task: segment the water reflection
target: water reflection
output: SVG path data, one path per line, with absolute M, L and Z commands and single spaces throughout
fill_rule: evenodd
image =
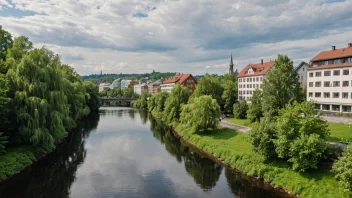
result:
M 237 174 L 234 174 L 213 161 L 202 155 L 182 141 L 177 138 L 168 128 L 151 117 L 147 113 L 128 108 L 107 108 L 101 110 L 99 115 L 92 115 L 89 119 L 82 121 L 80 125 L 56 152 L 14 177 L 0 185 L 0 197 L 44 197 L 60 198 L 71 197 L 79 198 L 94 197 L 208 197 L 244 197 L 248 198 L 257 197 L 279 197 L 272 193 L 272 189 L 261 186 L 252 181 L 244 179 Z

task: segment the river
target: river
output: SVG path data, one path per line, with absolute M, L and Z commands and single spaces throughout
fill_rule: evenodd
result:
M 238 173 L 230 170 L 215 162 L 193 149 L 176 137 L 168 128 L 154 120 L 150 115 L 131 108 L 107 107 L 100 110 L 99 114 L 92 115 L 87 119 L 82 121 L 75 131 L 62 143 L 55 152 L 37 162 L 0 185 L 0 197 L 19 198 L 63 198 L 68 197 L 79 198 L 104 197 L 108 198 L 123 197 L 158 197 L 162 198 L 183 197 L 218 197 L 265 198 L 282 197 L 286 195 L 276 191 L 262 182 L 242 176 Z

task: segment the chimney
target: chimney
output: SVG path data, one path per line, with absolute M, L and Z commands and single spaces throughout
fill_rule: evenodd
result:
M 336 48 L 336 46 L 332 46 L 332 50 L 333 52 Z
M 261 59 L 261 64 L 263 64 L 263 59 Z
M 348 43 L 348 48 L 351 48 L 352 47 L 352 43 Z

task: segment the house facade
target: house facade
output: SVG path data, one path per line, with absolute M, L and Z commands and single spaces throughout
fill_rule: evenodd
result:
M 247 103 L 251 103 L 251 99 L 254 91 L 257 89 L 261 89 L 261 88 L 263 81 L 266 77 L 269 71 L 274 67 L 275 61 L 263 62 L 263 58 L 260 63 L 247 65 L 239 74 L 238 77 L 238 101 L 243 101 L 244 99 Z
M 148 85 L 144 83 L 140 84 L 134 85 L 134 93 L 141 95 L 144 91 L 147 91 L 148 93 Z
M 308 69 L 307 82 L 308 83 L 307 90 L 307 100 L 312 100 L 315 102 L 317 109 L 334 112 L 351 113 L 352 101 L 352 43 L 349 43 L 346 48 L 336 49 L 336 47 L 332 46 L 331 50 L 321 52 L 312 59 Z
M 132 81 L 133 80 L 121 80 L 120 84 L 121 82 L 121 89 L 125 89 L 128 88 L 128 87 Z
M 154 95 L 154 94 L 158 93 L 160 86 L 162 82 L 161 80 L 158 80 L 152 83 L 148 84 L 148 91 L 149 93 Z
M 305 62 L 301 62 L 295 69 L 299 77 L 299 81 L 302 88 L 305 88 L 307 85 L 307 71 L 309 67 L 309 64 Z
M 194 91 L 197 83 L 197 80 L 190 74 L 178 74 L 165 80 L 163 82 L 160 86 L 161 91 L 165 91 L 166 92 L 171 93 L 171 91 L 176 84 L 179 84 L 189 88 L 191 91 L 192 92 Z
M 110 84 L 111 83 L 100 83 L 99 86 L 99 92 L 105 91 L 109 88 Z
M 116 79 L 116 81 L 115 79 L 109 87 L 110 89 L 119 88 L 120 90 L 121 86 L 121 79 Z

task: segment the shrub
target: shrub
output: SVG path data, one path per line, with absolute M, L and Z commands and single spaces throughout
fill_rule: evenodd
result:
M 350 144 L 347 149 L 343 152 L 343 154 L 339 159 L 339 160 L 334 163 L 333 167 L 333 171 L 336 175 L 335 174 L 335 178 L 339 180 L 341 185 L 347 190 L 350 191 L 352 190 L 352 144 Z
M 262 105 L 262 94 L 261 90 L 257 89 L 256 89 L 253 94 L 251 101 L 251 105 L 250 105 L 248 110 L 247 113 L 247 117 L 251 123 L 259 121 L 262 116 L 263 118 Z
M 5 152 L 5 146 L 8 141 L 7 142 L 7 137 L 3 136 L 2 137 L 3 133 L 0 133 L 0 154 L 4 154 Z
M 234 104 L 233 111 L 234 117 L 238 119 L 246 119 L 247 117 L 248 106 L 245 100 L 241 101 L 240 103 Z

